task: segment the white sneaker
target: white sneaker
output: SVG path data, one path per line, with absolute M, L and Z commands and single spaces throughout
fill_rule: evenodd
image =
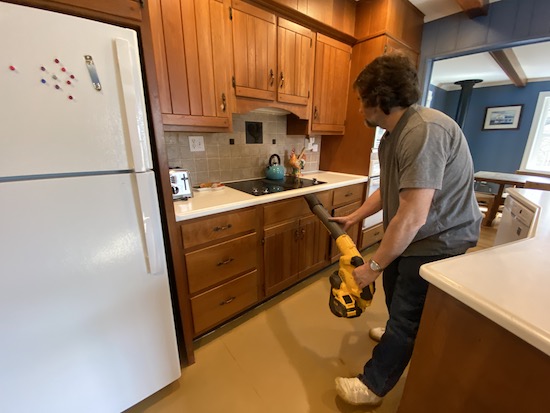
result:
M 385 328 L 383 327 L 376 327 L 369 330 L 369 337 L 373 340 L 377 342 L 380 342 L 382 336 L 385 332 Z
M 368 405 L 375 406 L 381 404 L 382 400 L 382 397 L 376 395 L 364 384 L 357 378 L 345 378 L 339 377 L 335 379 L 336 391 L 341 398 L 348 403 L 354 405 Z

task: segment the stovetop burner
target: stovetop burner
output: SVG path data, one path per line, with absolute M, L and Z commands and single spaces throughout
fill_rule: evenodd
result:
M 281 180 L 258 179 L 254 179 L 243 181 L 224 183 L 226 186 L 257 196 L 280 192 L 288 190 L 297 189 L 322 184 L 327 182 L 319 181 L 315 178 L 311 179 L 307 179 L 287 176 Z

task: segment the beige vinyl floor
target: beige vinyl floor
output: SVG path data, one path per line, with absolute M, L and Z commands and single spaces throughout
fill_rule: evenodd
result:
M 374 409 L 349 406 L 336 396 L 333 379 L 338 376 L 354 376 L 361 372 L 364 364 L 369 358 L 375 343 L 368 337 L 368 329 L 386 324 L 387 316 L 382 285 L 378 283 L 373 303 L 359 318 L 343 319 L 333 316 L 328 308 L 329 281 L 328 276 L 338 267 L 334 264 L 272 300 L 196 342 L 196 363 L 183 369 L 179 380 L 131 408 L 125 413 L 290 413 L 367 412 L 396 413 L 404 387 L 407 370 L 395 388 L 384 398 L 382 405 Z M 485 244 L 475 249 L 491 246 L 496 228 L 484 229 Z M 362 252 L 367 258 L 375 251 L 371 248 Z

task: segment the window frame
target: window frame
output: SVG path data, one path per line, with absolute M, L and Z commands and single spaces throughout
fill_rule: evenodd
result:
M 543 92 L 539 92 L 537 103 L 527 142 L 525 148 L 521 163 L 520 169 L 523 171 L 546 174 L 550 173 L 550 165 L 545 169 L 533 169 L 533 165 L 529 165 L 529 161 L 532 156 L 538 140 L 542 133 L 539 133 L 541 127 L 544 128 L 544 124 L 550 119 L 550 91 L 545 91 Z

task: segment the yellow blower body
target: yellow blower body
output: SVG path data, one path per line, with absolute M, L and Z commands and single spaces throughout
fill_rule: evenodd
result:
M 338 270 L 331 274 L 330 279 L 331 289 L 329 297 L 329 307 L 332 313 L 338 317 L 351 318 L 360 316 L 365 309 L 371 304 L 375 289 L 375 283 L 373 282 L 363 289 L 360 289 L 353 276 L 353 270 L 357 267 L 364 264 L 364 261 L 356 246 L 353 241 L 342 229 L 336 222 L 330 221 L 331 216 L 313 193 L 304 196 L 310 208 L 319 218 L 335 240 L 337 246 L 341 254 Z

